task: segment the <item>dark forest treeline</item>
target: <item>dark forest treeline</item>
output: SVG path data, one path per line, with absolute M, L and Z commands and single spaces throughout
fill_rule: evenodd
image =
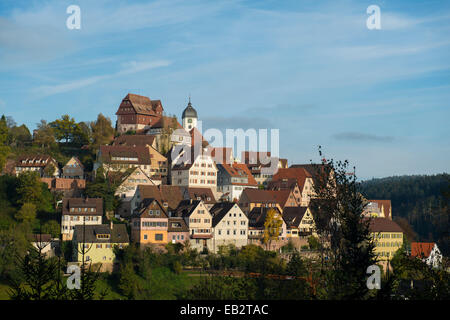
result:
M 361 192 L 368 199 L 390 199 L 392 203 L 392 209 L 393 219 L 405 218 L 416 232 L 418 241 L 428 241 L 437 242 L 439 247 L 444 254 L 448 255 L 450 250 L 449 229 L 449 196 L 450 174 L 438 174 L 436 175 L 426 175 L 398 176 L 369 180 L 361 183 Z

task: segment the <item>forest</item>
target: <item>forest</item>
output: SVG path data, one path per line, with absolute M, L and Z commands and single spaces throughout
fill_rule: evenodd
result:
M 445 173 L 434 175 L 422 175 L 398 176 L 375 179 L 364 181 L 360 184 L 362 194 L 368 199 L 390 199 L 392 204 L 392 215 L 394 220 L 403 228 L 407 228 L 407 223 L 411 226 L 415 233 L 410 236 L 412 240 L 428 242 L 436 242 L 443 254 L 448 256 L 450 253 L 450 240 L 449 232 L 450 228 L 449 219 L 450 214 L 449 209 L 449 197 L 450 175 Z

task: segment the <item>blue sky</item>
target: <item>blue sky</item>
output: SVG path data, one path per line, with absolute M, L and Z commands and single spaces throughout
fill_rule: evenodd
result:
M 40 119 L 52 120 L 68 113 L 78 121 L 93 121 L 100 112 L 115 120 L 115 113 L 122 98 L 129 92 L 148 96 L 152 99 L 161 99 L 166 112 L 180 117 L 190 95 L 205 128 L 280 128 L 280 156 L 289 158 L 289 163 L 303 163 L 318 159 L 317 146 L 321 144 L 328 158 L 349 159 L 357 168 L 357 174 L 363 178 L 408 174 L 429 174 L 449 171 L 450 143 L 450 1 L 432 1 L 313 1 L 260 0 L 256 1 L 167 1 L 92 1 L 43 1 L 1 0 L 0 5 L 0 111 L 33 129 Z M 81 30 L 66 29 L 67 8 L 71 3 L 81 7 Z M 377 4 L 381 10 L 381 30 L 367 30 L 367 6 Z

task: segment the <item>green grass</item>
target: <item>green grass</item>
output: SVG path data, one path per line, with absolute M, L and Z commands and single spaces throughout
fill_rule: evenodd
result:
M 10 287 L 8 285 L 1 283 L 0 284 L 0 300 L 10 300 L 8 292 Z

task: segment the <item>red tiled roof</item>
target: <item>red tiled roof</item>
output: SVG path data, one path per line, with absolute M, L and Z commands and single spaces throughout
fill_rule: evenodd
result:
M 243 183 L 239 182 L 240 183 L 233 182 L 230 184 L 237 185 L 254 186 L 258 186 L 257 182 L 246 165 L 245 164 L 237 163 L 233 163 L 232 165 L 226 164 L 220 164 L 218 165 L 222 166 L 231 177 L 247 177 L 248 181 L 247 183 Z
M 411 245 L 411 256 L 421 258 L 428 258 L 431 253 L 433 248 L 435 244 L 434 242 L 412 242 Z
M 218 164 L 232 164 L 233 162 L 233 155 L 232 148 L 226 147 L 214 147 L 209 149 L 210 153 L 210 154 L 214 161 Z
M 198 200 L 202 199 L 205 204 L 212 204 L 216 203 L 214 195 L 211 189 L 209 188 L 200 188 L 188 187 L 187 190 L 187 194 L 191 200 Z
M 284 207 L 288 199 L 290 194 L 291 194 L 291 190 L 266 190 L 271 193 L 276 200 L 278 204 L 279 204 L 281 208 L 285 208 Z
M 272 181 L 279 181 L 285 179 L 296 179 L 298 185 L 300 189 L 300 191 L 303 191 L 304 186 L 306 179 L 307 178 L 311 178 L 311 174 L 306 170 L 303 168 L 280 168 L 277 173 L 273 176 Z

